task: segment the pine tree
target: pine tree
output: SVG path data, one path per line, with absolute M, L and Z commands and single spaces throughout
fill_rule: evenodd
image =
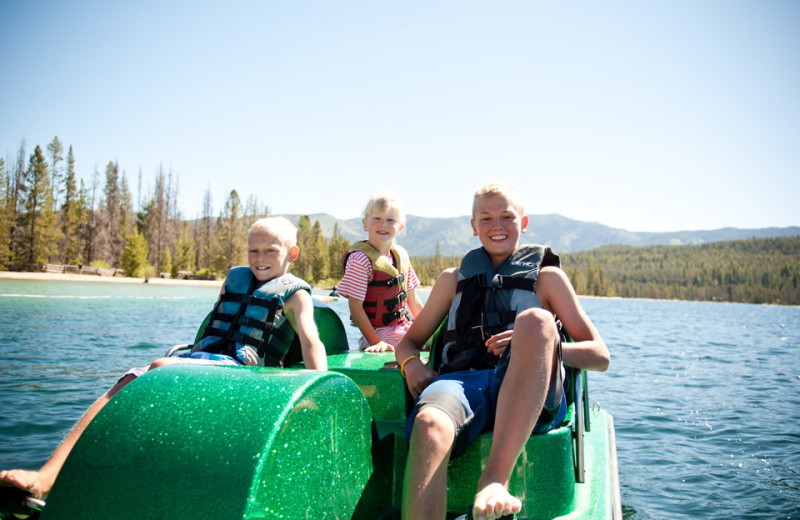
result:
M 123 247 L 123 234 L 121 224 L 121 194 L 119 178 L 119 165 L 113 162 L 109 162 L 106 167 L 106 180 L 104 190 L 104 200 L 101 208 L 100 231 L 98 236 L 100 256 L 112 266 L 119 265 L 120 258 Z
M 212 199 L 210 188 L 207 188 L 204 195 L 202 213 L 198 228 L 196 241 L 197 249 L 196 261 L 197 263 L 196 267 L 198 270 L 202 268 L 210 268 L 212 265 L 212 242 L 214 225 Z
M 8 270 L 10 266 L 12 256 L 11 253 L 11 245 L 10 240 L 11 224 L 8 193 L 10 185 L 9 177 L 6 168 L 4 159 L 0 157 L 0 270 Z
M 125 272 L 126 276 L 144 278 L 146 273 L 148 252 L 147 249 L 147 243 L 144 237 L 135 228 L 133 233 L 128 236 L 128 240 L 121 256 L 121 264 L 122 268 Z
M 176 250 L 176 243 L 180 233 L 180 229 L 179 225 L 181 220 L 180 212 L 178 206 L 177 201 L 179 186 L 179 177 L 170 170 L 168 174 L 165 209 L 166 220 L 165 225 L 166 232 L 165 241 L 165 249 L 169 250 L 170 256 L 170 268 L 169 272 L 172 272 L 173 259 L 179 256 Z
M 135 225 L 135 219 L 132 198 L 125 172 L 123 172 L 120 181 L 120 234 L 122 237 L 126 237 L 133 233 Z
M 63 146 L 58 137 L 56 135 L 53 140 L 47 147 L 49 153 L 51 170 L 51 181 L 52 195 L 54 207 L 58 207 L 58 202 L 60 193 L 61 171 L 60 165 L 58 164 L 64 160 L 63 153 Z
M 171 273 L 173 264 L 172 263 L 172 259 L 170 249 L 168 246 L 164 251 L 161 257 L 161 262 L 158 267 L 159 274 L 164 273 Z
M 328 246 L 329 270 L 329 276 L 337 281 L 343 277 L 343 259 L 346 252 L 350 245 L 350 241 L 339 234 L 338 229 L 338 222 L 334 226 L 332 236 Z
M 328 245 L 322 233 L 321 227 L 319 220 L 315 220 L 312 231 L 311 244 L 313 245 L 312 270 L 312 281 L 317 282 L 328 277 Z
M 161 266 L 163 262 L 163 256 L 169 245 L 170 236 L 169 231 L 169 187 L 162 167 L 160 167 L 157 175 L 152 197 L 145 202 L 137 217 L 137 221 L 147 242 L 149 251 L 149 264 L 156 266 Z
M 172 271 L 173 277 L 177 277 L 179 271 L 192 271 L 196 263 L 196 245 L 191 232 L 191 226 L 187 223 L 181 223 L 181 230 L 177 245 L 177 261 L 173 263 L 173 267 Z
M 81 194 L 82 206 L 85 211 L 81 219 L 80 229 L 82 258 L 84 263 L 91 264 L 95 259 L 97 248 L 98 223 L 96 203 L 97 199 L 97 191 L 99 180 L 99 173 L 96 168 L 93 174 L 91 186 L 85 187 L 82 179 L 81 182 Z
M 247 200 L 245 212 L 245 220 L 251 223 L 260 218 L 267 217 L 269 214 L 269 208 L 264 204 L 260 203 L 255 195 L 250 195 Z
M 214 242 L 213 265 L 218 273 L 226 274 L 231 267 L 246 263 L 246 230 L 242 215 L 242 207 L 240 199 L 236 190 L 231 190 L 223 211 L 218 218 L 214 233 Z
M 292 272 L 297 276 L 307 281 L 312 278 L 312 270 L 314 254 L 314 248 L 312 244 L 312 229 L 309 215 L 302 215 L 299 219 L 297 227 L 297 242 L 300 252 L 298 257 L 292 266 Z
M 7 209 L 10 221 L 9 238 L 9 245 L 12 257 L 12 264 L 20 262 L 23 256 L 21 239 L 22 231 L 20 223 L 22 218 L 22 207 L 25 193 L 27 189 L 25 182 L 26 172 L 26 162 L 25 141 L 23 140 L 20 145 L 17 154 L 14 168 L 9 177 L 10 185 L 7 192 Z M 18 264 L 15 268 L 19 268 Z
M 60 244 L 60 248 L 63 260 L 66 264 L 74 265 L 80 263 L 79 230 L 80 222 L 79 199 L 79 194 L 77 190 L 75 166 L 74 156 L 72 146 L 70 146 L 67 156 L 66 173 L 64 177 L 64 202 L 61 209 L 61 224 L 62 238 Z
M 30 268 L 37 269 L 39 264 L 48 262 L 52 247 L 57 237 L 56 222 L 56 217 L 53 206 L 48 167 L 40 147 L 37 146 L 30 158 L 29 165 L 26 175 L 26 184 L 27 190 L 24 207 L 25 211 L 20 220 L 24 237 L 22 241 L 23 247 L 20 261 Z
M 438 277 L 439 274 L 445 269 L 444 260 L 442 257 L 440 249 L 440 243 L 438 240 L 435 245 L 434 262 L 434 276 Z

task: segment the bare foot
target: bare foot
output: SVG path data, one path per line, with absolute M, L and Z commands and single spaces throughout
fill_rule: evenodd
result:
M 0 471 L 0 486 L 13 487 L 21 489 L 30 493 L 34 498 L 41 499 L 49 492 L 49 488 L 45 489 L 46 485 L 42 481 L 40 474 L 36 471 L 16 470 L 9 470 L 5 471 Z
M 476 520 L 496 520 L 506 515 L 519 513 L 521 509 L 521 501 L 510 494 L 506 488 L 500 483 L 490 483 L 481 489 L 476 495 L 472 511 L 473 518 Z

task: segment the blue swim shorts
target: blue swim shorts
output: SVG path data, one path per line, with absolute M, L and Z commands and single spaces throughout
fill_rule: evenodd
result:
M 489 369 L 453 372 L 441 375 L 428 386 L 415 401 L 407 422 L 406 436 L 409 440 L 416 416 L 421 409 L 427 406 L 432 406 L 441 410 L 453 420 L 456 436 L 451 458 L 457 457 L 464 453 L 481 433 L 493 429 L 500 387 L 505 376 L 508 364 L 507 360 L 502 359 L 496 368 Z M 534 429 L 535 434 L 548 431 L 561 424 L 566 417 L 567 405 L 562 383 L 564 371 L 563 364 L 557 378 L 553 378 L 545 402 L 544 408 Z

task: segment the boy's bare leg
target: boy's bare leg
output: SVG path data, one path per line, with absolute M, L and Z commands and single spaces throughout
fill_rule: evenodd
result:
M 447 490 L 447 467 L 451 450 L 455 439 L 455 427 L 451 418 L 437 408 L 429 406 L 422 409 L 416 417 L 409 444 L 409 451 L 404 480 L 402 506 L 402 520 L 436 520 L 445 518 Z
M 126 375 L 93 403 L 86 411 L 51 455 L 47 462 L 37 471 L 15 470 L 0 471 L 0 485 L 16 487 L 28 491 L 34 498 L 42 498 L 49 493 L 67 457 L 81 435 L 93 419 L 119 390 L 136 377 L 132 375 Z
M 509 493 L 508 488 L 510 476 L 522 448 L 532 432 L 543 406 L 552 375 L 558 369 L 556 352 L 559 336 L 551 313 L 540 309 L 529 309 L 517 317 L 512 338 L 512 353 L 508 368 L 499 393 L 492 445 L 487 464 L 479 480 L 472 516 L 477 519 L 493 520 L 507 514 L 520 512 L 521 502 Z

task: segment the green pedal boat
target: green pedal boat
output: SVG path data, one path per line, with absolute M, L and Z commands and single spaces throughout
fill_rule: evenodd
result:
M 392 353 L 371 354 L 350 350 L 342 323 L 335 311 L 316 301 L 315 318 L 328 352 L 329 372 L 268 368 L 173 365 L 149 372 L 125 387 L 98 415 L 75 446 L 47 500 L 40 519 L 251 519 L 399 519 L 403 476 L 407 455 L 405 420 L 411 400 Z M 570 371 L 567 389 L 570 406 L 567 422 L 548 433 L 531 436 L 519 457 L 510 482 L 510 491 L 523 501 L 518 519 L 622 519 L 612 417 L 605 411 L 588 406 L 584 372 Z M 468 513 L 493 439 L 491 433 L 484 433 L 464 455 L 450 462 L 448 477 L 448 519 Z

